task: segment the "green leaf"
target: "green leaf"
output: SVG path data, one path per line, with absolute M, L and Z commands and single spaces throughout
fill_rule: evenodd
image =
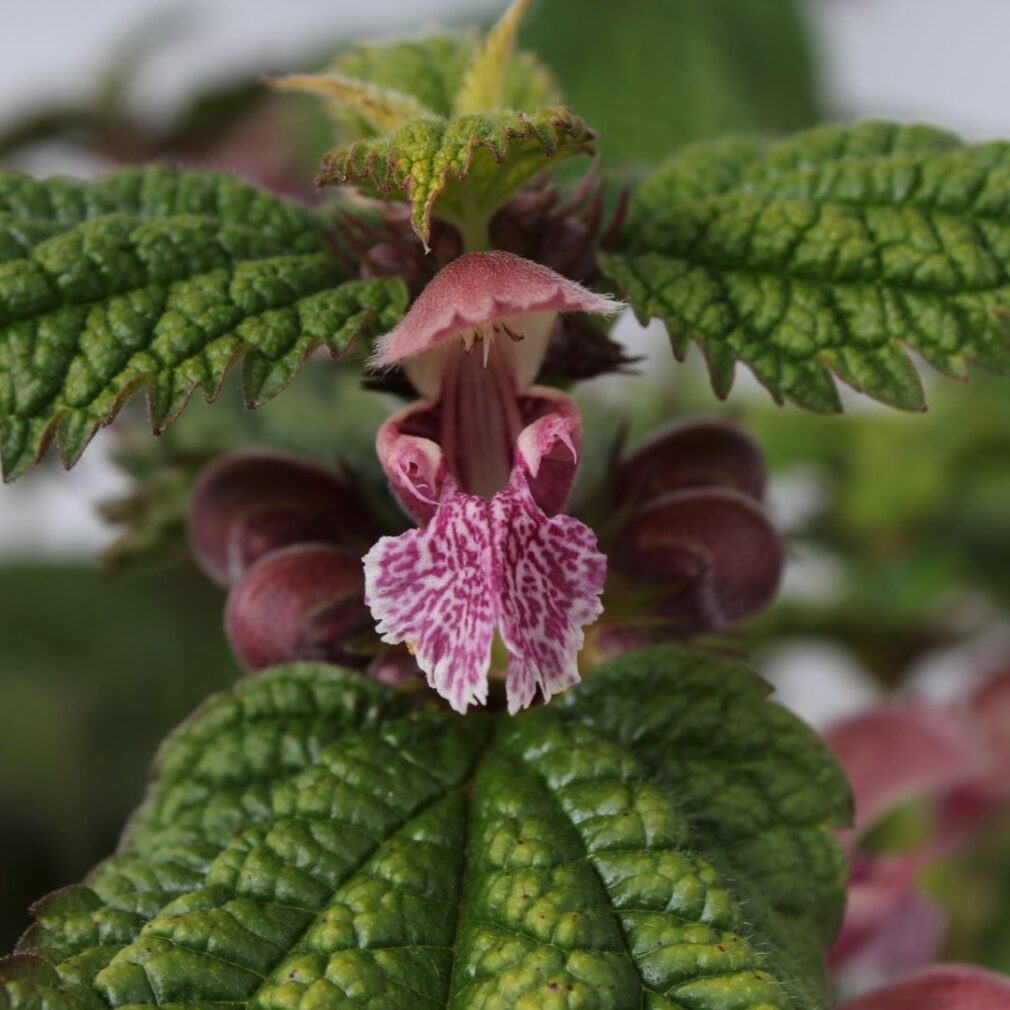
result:
M 456 98 L 463 84 L 470 63 L 480 48 L 479 38 L 473 33 L 438 34 L 415 40 L 398 41 L 385 45 L 359 45 L 336 58 L 328 69 L 334 74 L 410 96 L 431 114 L 448 118 L 456 111 Z M 562 100 L 553 76 L 534 54 L 527 52 L 514 53 L 505 65 L 502 104 L 507 108 L 532 113 L 544 106 L 557 104 Z M 370 135 L 376 131 L 366 126 L 355 131 L 353 118 L 345 121 L 345 139 Z M 339 115 L 339 108 L 333 107 L 334 113 Z
M 557 703 L 516 718 L 458 717 L 436 709 L 414 710 L 403 696 L 353 674 L 323 666 L 295 665 L 249 679 L 208 704 L 164 745 L 146 802 L 131 822 L 119 850 L 80 885 L 44 898 L 14 960 L 1 963 L 0 1007 L 58 1010 L 144 1005 L 201 1008 L 223 1003 L 259 1009 L 320 1005 L 335 1010 L 412 1010 L 429 1005 L 454 1010 L 643 1010 L 814 1010 L 825 1007 L 822 958 L 840 915 L 846 867 L 828 828 L 845 823 L 849 799 L 839 771 L 814 734 L 781 708 L 763 702 L 768 689 L 746 667 L 661 647 L 613 661 Z
M 338 122 L 340 145 L 324 156 L 317 181 L 320 185 L 355 184 L 373 198 L 409 200 L 412 210 L 411 223 L 418 236 L 427 245 L 433 208 L 437 200 L 439 216 L 460 227 L 468 250 L 488 247 L 488 219 L 518 187 L 570 155 L 592 152 L 593 133 L 567 108 L 556 105 L 559 96 L 552 76 L 530 53 L 513 53 L 515 35 L 530 0 L 516 0 L 482 42 L 472 35 L 438 35 L 417 41 L 359 47 L 335 60 L 326 74 L 285 77 L 276 82 L 286 89 L 309 90 L 330 99 L 327 107 Z
M 516 189 L 564 158 L 592 151 L 593 133 L 565 107 L 547 107 L 529 115 L 520 111 L 469 113 L 449 119 L 433 116 L 409 122 L 388 136 L 360 140 L 325 155 L 318 180 L 321 185 L 354 183 L 371 195 L 383 198 L 406 198 L 412 205 L 411 221 L 415 232 L 425 243 L 430 233 L 431 216 L 437 200 L 439 216 L 459 226 L 468 240 L 475 231 L 478 238 L 469 247 L 484 247 L 488 219 Z
M 392 131 L 412 119 L 426 115 L 430 112 L 410 95 L 387 88 L 381 88 L 369 83 L 355 80 L 331 73 L 315 74 L 293 74 L 276 78 L 270 83 L 281 90 L 308 92 L 328 100 L 339 108 L 348 110 L 366 123 L 369 129 L 380 135 Z
M 455 95 L 453 110 L 456 115 L 492 110 L 507 107 L 506 96 L 506 75 L 512 60 L 515 42 L 519 27 L 533 0 L 514 0 L 507 10 L 474 51 Z
M 277 78 L 271 83 L 283 90 L 309 92 L 325 99 L 325 110 L 337 127 L 337 137 L 345 145 L 357 139 L 387 135 L 411 119 L 433 116 L 448 118 L 459 111 L 488 111 L 484 108 L 458 109 L 458 95 L 475 87 L 466 81 L 472 64 L 485 49 L 473 32 L 448 35 L 434 35 L 417 40 L 399 41 L 385 45 L 360 45 L 338 56 L 323 73 L 294 74 Z M 562 101 L 553 76 L 531 52 L 514 53 L 498 44 L 476 66 L 482 83 L 492 86 L 492 97 L 502 107 L 530 113 Z M 504 66 L 494 59 L 498 55 L 504 60 Z M 509 41 L 507 31 L 499 42 Z
M 784 132 L 811 125 L 818 120 L 810 47 L 796 0 L 636 0 L 620 4 L 610 0 L 551 0 L 535 5 L 520 34 L 521 43 L 537 52 L 558 75 L 567 102 L 594 127 L 605 163 L 629 162 L 656 163 L 685 143 L 741 132 Z
M 1010 373 L 1010 143 L 965 144 L 950 134 L 929 128 L 872 122 L 854 127 L 823 127 L 777 143 L 730 141 L 694 146 L 658 169 L 635 194 L 621 252 L 603 257 L 603 265 L 643 321 L 654 316 L 665 321 L 677 356 L 682 358 L 692 338 L 702 345 L 718 396 L 729 393 L 737 360 L 745 362 L 776 399 L 826 413 L 842 409 L 833 374 L 859 391 L 899 408 L 922 409 L 925 401 L 919 377 L 905 350 L 913 350 L 944 374 L 964 379 L 969 361 L 1002 373 Z
M 39 460 L 55 437 L 65 466 L 72 466 L 98 428 L 109 423 L 132 392 L 145 387 L 151 421 L 157 431 L 173 421 L 198 386 L 213 400 L 231 364 L 244 353 L 244 386 L 250 407 L 268 400 L 288 383 L 313 349 L 323 344 L 337 354 L 358 334 L 370 335 L 393 324 L 405 306 L 405 293 L 399 282 L 353 280 L 329 253 L 324 234 L 308 211 L 226 176 L 156 167 L 124 170 L 96 182 L 37 181 L 17 173 L 0 172 L 0 458 L 6 479 L 13 479 Z

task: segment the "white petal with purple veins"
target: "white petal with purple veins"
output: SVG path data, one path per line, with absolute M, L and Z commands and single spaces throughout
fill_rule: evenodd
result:
M 582 626 L 595 620 L 602 609 L 599 598 L 605 580 L 606 562 L 591 531 L 570 516 L 547 517 L 535 503 L 524 473 L 518 468 L 506 489 L 489 499 L 462 493 L 449 482 L 435 515 L 427 527 L 380 540 L 364 558 L 366 601 L 377 621 L 379 634 L 390 644 L 407 642 L 431 685 L 460 713 L 470 704 L 485 702 L 493 636 L 497 627 L 509 654 L 507 687 L 509 712 L 528 706 L 539 689 L 545 700 L 578 682 L 577 654 L 584 640 Z

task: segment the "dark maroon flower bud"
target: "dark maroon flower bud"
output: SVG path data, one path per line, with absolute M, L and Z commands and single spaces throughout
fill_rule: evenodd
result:
M 727 420 L 714 418 L 698 418 L 679 422 L 660 429 L 625 458 L 619 469 L 616 483 L 618 504 L 628 503 L 643 504 L 666 492 L 705 487 L 722 487 L 736 490 L 758 501 L 763 498 L 766 481 L 766 471 L 761 452 L 754 440 L 735 424 Z
M 369 511 L 354 487 L 340 473 L 291 454 L 270 450 L 248 450 L 223 455 L 203 469 L 191 492 L 188 521 L 190 545 L 199 566 L 218 583 L 226 586 L 238 580 L 259 557 L 293 543 L 318 542 L 367 547 L 376 536 L 368 520 Z
M 636 511 L 620 534 L 614 563 L 636 579 L 665 589 L 656 613 L 678 634 L 690 635 L 724 628 L 763 609 L 773 598 L 778 586 L 784 561 L 783 540 L 761 507 L 750 496 L 728 488 L 691 488 L 665 494 Z
M 400 202 L 370 202 L 361 208 L 349 208 L 340 214 L 340 233 L 350 262 L 359 262 L 362 275 L 366 277 L 399 277 L 405 282 L 412 297 L 416 297 L 441 268 L 462 254 L 463 242 L 458 228 L 436 217 L 432 218 L 428 250 L 413 230 L 410 205 Z
M 328 544 L 299 544 L 271 552 L 254 564 L 234 586 L 228 598 L 224 621 L 228 639 L 239 663 L 253 671 L 294 660 L 345 661 L 347 644 L 373 626 L 372 618 L 363 601 L 363 573 L 360 558 Z
M 574 381 L 583 381 L 600 375 L 624 372 L 639 359 L 627 355 L 623 346 L 609 336 L 607 330 L 592 318 L 577 314 L 564 314 L 557 318 L 552 328 L 546 353 L 537 380 L 537 384 L 562 385 Z
M 567 277 L 584 282 L 592 281 L 597 273 L 596 255 L 603 218 L 603 192 L 595 171 L 590 171 L 567 199 L 544 176 L 516 192 L 492 218 L 489 227 L 493 246 L 541 262 Z

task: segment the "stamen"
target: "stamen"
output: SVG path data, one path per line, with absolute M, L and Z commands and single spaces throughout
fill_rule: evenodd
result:
M 525 335 L 521 332 L 517 332 L 510 328 L 508 324 L 503 321 L 499 324 L 507 335 L 516 343 L 523 341 L 525 339 Z
M 461 338 L 464 351 L 468 354 L 472 352 L 476 343 L 482 339 L 482 335 L 479 330 L 475 329 L 470 331 L 465 331 L 461 333 Z
M 493 339 L 493 334 L 497 331 L 493 327 L 492 330 L 484 335 L 483 344 L 483 364 L 485 368 L 487 368 Z

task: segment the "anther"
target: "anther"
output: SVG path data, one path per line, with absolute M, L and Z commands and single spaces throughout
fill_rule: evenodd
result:
M 507 335 L 515 342 L 521 342 L 524 338 L 524 334 L 520 332 L 517 332 L 510 328 L 507 323 L 501 321 L 500 325 Z

